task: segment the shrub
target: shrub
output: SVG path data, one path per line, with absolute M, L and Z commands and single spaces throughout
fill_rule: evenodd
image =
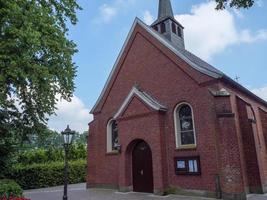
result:
M 23 193 L 23 191 L 21 187 L 14 181 L 13 180 L 3 179 L 4 180 L 0 180 L 0 199 L 4 198 L 7 197 L 5 198 L 16 197 L 21 197 Z
M 69 155 L 69 159 L 72 160 L 82 159 L 86 159 L 87 155 L 87 152 L 86 145 L 81 143 L 78 143 L 74 144 L 70 146 Z
M 64 170 L 64 162 L 49 162 L 51 163 L 33 164 L 29 165 L 25 165 L 19 164 L 14 166 L 10 175 L 16 181 L 21 185 L 23 189 L 32 189 L 62 185 L 64 182 L 64 178 L 63 174 Z M 75 161 L 69 161 L 69 183 L 71 184 L 76 183 L 85 182 L 86 178 L 86 160 L 79 160 Z
M 27 164 L 37 163 L 44 162 L 48 162 L 48 157 L 46 151 L 47 150 L 41 149 L 32 149 L 34 150 L 29 150 L 19 153 L 18 158 L 18 163 Z
M 25 165 L 36 163 L 45 163 L 55 161 L 63 161 L 64 157 L 64 151 L 63 147 L 56 147 L 58 148 L 52 147 L 47 148 L 49 149 L 34 149 L 25 151 L 18 153 L 17 158 L 17 162 L 23 164 L 27 164 Z M 86 146 L 87 145 L 79 143 L 77 144 L 73 144 L 70 146 L 69 153 L 69 160 L 72 160 L 85 159 L 87 155 Z

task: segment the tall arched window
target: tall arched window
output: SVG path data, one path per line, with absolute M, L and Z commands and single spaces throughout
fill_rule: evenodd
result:
M 117 150 L 116 148 L 118 144 L 118 126 L 116 120 L 111 119 L 108 123 L 107 126 L 107 152 L 112 152 Z
M 192 147 L 196 146 L 196 138 L 194 125 L 193 112 L 192 107 L 188 104 L 186 103 L 182 103 L 177 106 L 174 112 L 175 130 L 176 146 L 177 148 L 182 147 Z

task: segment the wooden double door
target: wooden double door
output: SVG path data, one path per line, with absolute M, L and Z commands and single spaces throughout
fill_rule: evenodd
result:
M 153 177 L 152 158 L 152 154 L 151 150 L 149 146 L 146 142 L 142 141 L 139 141 L 135 146 L 132 153 L 132 165 L 133 185 L 133 191 L 138 192 L 153 193 Z

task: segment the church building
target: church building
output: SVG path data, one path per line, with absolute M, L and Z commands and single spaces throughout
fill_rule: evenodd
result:
M 191 192 L 226 199 L 233 199 L 244 200 L 248 193 L 267 193 L 267 103 L 222 72 L 188 51 L 184 39 L 184 27 L 174 17 L 170 0 L 159 0 L 158 18 L 150 27 L 137 18 L 134 22 L 126 40 L 105 85 L 96 103 L 90 112 L 94 117 L 93 121 L 89 123 L 87 187 L 113 188 L 123 192 L 130 191 L 152 193 L 161 195 L 170 188 L 176 188 L 184 192 Z

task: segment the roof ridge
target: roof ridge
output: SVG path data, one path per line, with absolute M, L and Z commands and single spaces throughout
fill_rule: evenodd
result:
M 144 94 L 147 98 L 152 99 L 150 100 L 157 104 L 161 107 L 167 109 L 167 107 L 154 97 L 150 94 L 149 93 L 144 91 L 139 88 L 139 90 L 137 87 L 137 90 Z

